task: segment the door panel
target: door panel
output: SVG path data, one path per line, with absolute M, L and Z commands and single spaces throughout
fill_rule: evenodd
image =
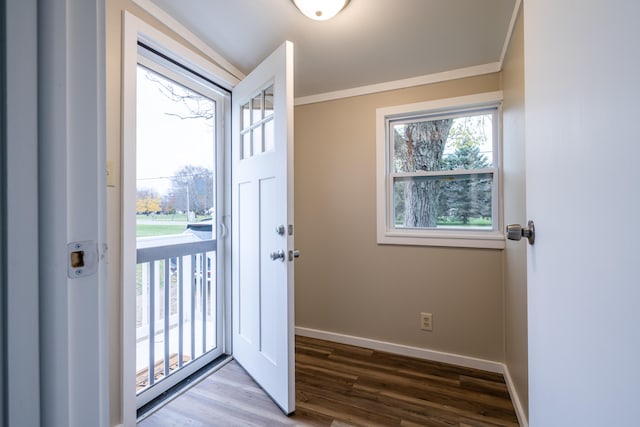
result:
M 286 413 L 294 412 L 293 262 L 289 262 L 287 254 L 293 249 L 293 234 L 288 232 L 278 233 L 277 227 L 282 225 L 286 231 L 293 225 L 293 44 L 286 42 L 234 88 L 232 103 L 233 124 L 232 157 L 232 279 L 233 355 L 237 360 Z M 281 252 L 282 258 L 272 259 L 271 254 Z
M 238 337 L 250 345 L 255 341 L 255 331 L 251 329 L 252 325 L 252 317 L 257 307 L 256 299 L 257 293 L 256 283 L 259 275 L 257 269 L 245 269 L 237 271 L 232 282 L 237 284 L 237 291 L 233 291 L 235 328 L 237 328 Z M 237 183 L 237 198 L 236 211 L 238 212 L 234 234 L 237 238 L 234 246 L 236 250 L 232 252 L 238 254 L 239 259 L 253 259 L 256 246 L 250 243 L 257 240 L 257 228 L 255 222 L 251 220 L 255 207 L 253 189 L 250 182 Z
M 281 322 L 274 322 L 283 311 L 279 305 L 280 289 L 278 280 L 281 280 L 280 271 L 283 267 L 281 262 L 271 260 L 270 255 L 272 248 L 276 248 L 282 245 L 281 237 L 275 232 L 275 224 L 279 223 L 275 211 L 272 207 L 273 201 L 277 199 L 277 184 L 276 177 L 262 178 L 259 183 L 260 241 L 261 245 L 260 252 L 259 306 L 257 311 L 260 313 L 259 350 L 264 358 L 274 364 L 277 359 L 278 347 L 284 344 L 269 338 L 278 336 L 278 327 Z
M 638 193 L 640 147 L 637 136 L 639 55 L 629 53 L 638 51 L 640 28 L 635 22 L 640 6 L 638 2 L 618 2 L 615 8 L 604 2 L 576 3 L 571 1 L 541 0 L 525 2 L 526 164 L 527 219 L 535 220 L 536 237 L 534 246 L 528 245 L 528 302 L 529 324 L 530 426 L 577 426 L 586 427 L 638 425 L 638 405 L 640 393 L 640 331 L 638 327 L 640 292 L 638 273 L 639 250 L 635 233 L 626 233 L 640 208 Z

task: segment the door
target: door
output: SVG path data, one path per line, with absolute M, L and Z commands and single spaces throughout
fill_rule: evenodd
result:
M 185 66 L 178 66 L 143 46 L 139 46 L 136 84 L 136 211 L 126 215 L 136 215 L 136 399 L 139 408 L 176 385 L 223 353 L 222 266 L 224 262 L 223 246 L 218 247 L 217 230 L 220 216 L 222 187 L 223 163 L 220 155 L 224 139 L 222 130 L 228 95 L 217 90 L 213 84 L 199 77 Z
M 572 1 L 541 0 L 525 3 L 526 149 L 527 216 L 535 221 L 537 235 L 533 246 L 528 246 L 528 274 L 530 425 L 534 427 L 575 426 L 638 426 L 638 405 L 640 393 L 640 310 L 639 251 L 635 223 L 639 211 L 640 155 L 636 125 L 640 114 L 637 70 L 640 66 L 640 58 L 637 54 L 640 28 L 635 22 L 640 10 L 638 2 L 619 2 L 612 8 L 605 2 L 576 3 Z
M 233 354 L 235 358 L 280 407 L 287 414 L 294 412 L 294 353 L 293 202 L 293 43 L 286 42 L 234 88 L 232 99 L 232 308 Z

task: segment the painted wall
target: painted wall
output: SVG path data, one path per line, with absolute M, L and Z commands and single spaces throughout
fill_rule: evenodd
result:
M 500 74 L 482 76 L 393 91 L 295 107 L 295 189 L 296 245 L 303 254 L 296 264 L 296 326 L 503 362 L 503 328 L 502 251 L 494 250 L 381 245 L 376 244 L 376 165 L 375 156 L 376 108 L 500 90 Z M 419 330 L 420 312 L 433 313 L 433 333 Z
M 524 25 L 521 10 L 513 32 L 511 41 L 503 64 L 502 83 L 504 97 L 503 110 L 503 163 L 505 224 L 517 223 L 526 224 L 525 151 L 524 90 Z M 523 412 L 527 415 L 528 405 L 527 306 L 526 254 L 527 244 L 524 240 L 519 242 L 507 240 L 504 255 L 505 358 L 505 363 L 517 394 L 513 400 L 520 404 Z
M 4 300 L 0 309 L 2 339 L 6 339 L 0 366 L 2 381 L 0 386 L 6 394 L 1 404 L 5 417 L 0 417 L 0 425 L 40 425 L 40 414 L 39 325 L 37 320 L 39 309 L 38 222 L 38 115 L 34 114 L 38 103 L 37 0 L 10 0 L 2 3 L 0 16 L 2 32 L 2 103 L 2 159 L 0 183 L 3 209 L 1 213 L 3 270 L 0 279 Z

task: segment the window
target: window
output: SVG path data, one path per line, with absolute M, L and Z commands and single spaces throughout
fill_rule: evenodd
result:
M 250 101 L 245 104 L 241 107 L 241 136 L 242 140 L 241 151 L 241 159 L 251 158 L 255 155 L 269 151 L 273 151 L 275 146 L 274 133 L 273 106 L 273 95 L 274 86 L 270 85 L 269 87 L 263 90 Z
M 501 92 L 377 109 L 377 141 L 378 243 L 442 246 L 504 248 L 504 237 L 502 232 L 500 192 L 500 140 Z

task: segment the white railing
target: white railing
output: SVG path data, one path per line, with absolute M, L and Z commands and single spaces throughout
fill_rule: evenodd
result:
M 215 346 L 215 272 L 217 241 L 213 240 L 199 241 L 137 249 L 136 330 L 136 349 L 137 391 L 142 391 L 169 374 L 181 369 L 184 364 L 189 363 Z

